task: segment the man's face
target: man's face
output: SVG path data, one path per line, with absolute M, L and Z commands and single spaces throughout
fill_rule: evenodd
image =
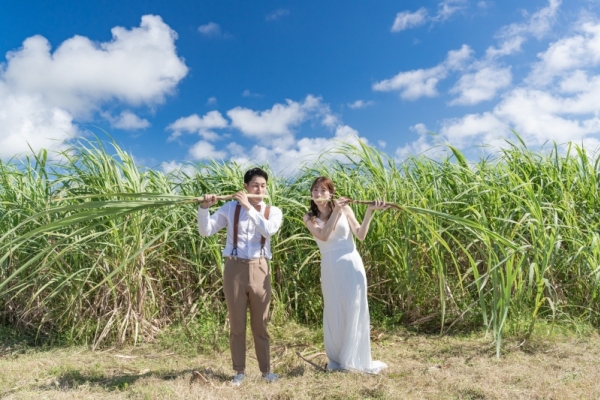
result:
M 259 176 L 255 175 L 250 182 L 244 185 L 245 190 L 250 194 L 264 195 L 267 191 L 267 183 L 264 177 Z

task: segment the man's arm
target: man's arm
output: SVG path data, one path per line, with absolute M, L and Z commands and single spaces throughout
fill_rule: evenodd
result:
M 210 236 L 214 234 L 222 229 L 227 226 L 228 221 L 227 216 L 229 205 L 229 203 L 227 203 L 221 207 L 212 215 L 210 215 L 209 209 L 200 207 L 198 209 L 197 219 L 198 221 L 198 230 L 201 236 Z
M 278 231 L 281 226 L 282 222 L 282 212 L 278 207 L 271 206 L 269 219 L 266 219 L 263 215 L 253 208 L 247 211 L 249 219 L 253 222 L 259 232 L 263 237 L 268 238 L 274 235 Z

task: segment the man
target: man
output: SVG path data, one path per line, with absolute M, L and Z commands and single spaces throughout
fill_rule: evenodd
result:
M 205 195 L 198 209 L 198 229 L 201 236 L 210 236 L 227 226 L 227 239 L 223 254 L 226 258 L 223 277 L 224 292 L 230 321 L 230 350 L 235 374 L 232 380 L 233 386 L 239 386 L 245 378 L 246 332 L 246 308 L 250 308 L 251 327 L 254 339 L 256 355 L 263 378 L 268 382 L 276 381 L 279 377 L 270 371 L 270 349 L 267 323 L 271 290 L 270 276 L 268 260 L 272 257 L 270 249 L 270 239 L 280 228 L 282 221 L 282 212 L 278 207 L 267 206 L 261 198 L 249 198 L 247 194 L 266 195 L 268 176 L 266 172 L 259 168 L 252 168 L 244 174 L 244 190 L 236 193 L 233 201 L 227 202 L 211 216 L 208 209 L 218 201 L 214 194 Z

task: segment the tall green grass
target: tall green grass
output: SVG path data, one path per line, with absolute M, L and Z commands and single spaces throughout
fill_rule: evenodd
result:
M 458 325 L 466 327 L 484 326 L 496 339 L 498 356 L 501 350 L 501 338 L 508 325 L 527 338 L 539 319 L 560 323 L 576 320 L 598 325 L 598 288 L 600 276 L 598 173 L 599 158 L 572 144 L 562 153 L 555 147 L 546 153 L 531 151 L 521 144 L 504 149 L 493 159 L 483 159 L 470 166 L 459 151 L 451 147 L 452 158 L 437 161 L 417 156 L 399 163 L 367 145 L 341 145 L 335 150 L 344 160 L 307 166 L 292 177 L 272 176 L 269 182 L 269 202 L 283 208 L 284 224 L 273 240 L 272 276 L 276 308 L 303 323 L 320 323 L 322 312 L 318 248 L 302 223 L 311 181 L 320 174 L 332 177 L 339 194 L 358 199 L 382 198 L 402 206 L 402 211 L 377 212 L 366 240 L 357 244 L 367 270 L 372 318 L 410 325 L 433 327 L 443 334 Z M 169 173 L 137 167 L 132 157 L 114 144 L 96 142 L 77 145 L 62 154 L 61 162 L 49 162 L 44 150 L 20 164 L 0 162 L 0 311 L 4 322 L 38 330 L 43 335 L 60 335 L 74 341 L 87 341 L 97 346 L 149 339 L 174 322 L 187 323 L 199 315 L 225 315 L 221 280 L 223 233 L 204 239 L 197 234 L 195 197 L 205 193 L 232 193 L 240 189 L 244 167 L 233 163 L 208 163 L 196 166 L 192 174 L 180 171 Z M 366 208 L 357 204 L 354 209 L 361 219 Z

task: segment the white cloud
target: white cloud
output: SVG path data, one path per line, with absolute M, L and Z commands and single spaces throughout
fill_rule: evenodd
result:
M 541 9 L 533 14 L 532 15 L 526 24 L 511 24 L 506 29 L 505 34 L 510 37 L 525 33 L 531 34 L 536 38 L 541 39 L 549 33 L 555 20 L 558 10 L 563 0 L 548 0 L 548 6 Z
M 522 44 L 527 40 L 522 36 L 517 36 L 508 38 L 501 43 L 500 47 L 496 47 L 490 46 L 486 51 L 486 55 L 488 59 L 493 59 L 509 55 L 520 51 Z
M 463 150 L 479 145 L 488 147 L 507 146 L 506 140 L 514 140 L 511 129 L 518 133 L 528 146 L 537 147 L 553 141 L 559 144 L 570 142 L 578 143 L 596 152 L 600 141 L 600 22 L 586 16 L 585 20 L 576 21 L 572 32 L 548 45 L 545 51 L 538 53 L 538 61 L 531 65 L 531 70 L 525 79 L 503 93 L 500 100 L 488 110 L 443 120 L 439 130 L 442 139 Z M 550 0 L 548 6 L 533 14 L 525 23 L 509 25 L 501 31 L 501 47 L 489 48 L 484 58 L 471 63 L 464 74 L 451 91 L 459 95 L 452 104 L 473 104 L 496 95 L 499 90 L 510 86 L 510 67 L 499 65 L 498 58 L 519 50 L 522 43 L 527 40 L 528 35 L 540 38 L 549 33 L 561 2 L 556 0 Z M 421 134 L 418 139 L 398 150 L 397 154 L 415 153 L 432 145 L 436 142 L 422 135 L 422 127 L 417 125 L 412 128 Z
M 358 131 L 357 131 L 353 128 L 347 125 L 340 125 L 336 127 L 335 131 L 335 135 L 337 138 L 344 139 L 350 138 L 359 135 Z
M 397 148 L 395 152 L 396 157 L 401 160 L 409 156 L 420 155 L 425 155 L 431 157 L 437 157 L 445 152 L 445 148 L 438 143 L 432 143 L 430 132 L 428 128 L 422 123 L 418 123 L 409 128 L 411 131 L 416 132 L 419 136 L 417 140 Z
M 333 129 L 340 123 L 339 118 L 335 115 L 328 112 L 325 112 L 321 121 L 322 124 L 327 127 L 331 129 Z
M 284 16 L 290 15 L 290 11 L 286 9 L 281 8 L 276 10 L 275 10 L 266 15 L 265 19 L 267 20 L 265 21 L 273 21 L 281 19 Z
M 220 160 L 226 158 L 227 154 L 225 151 L 216 150 L 214 145 L 206 141 L 201 140 L 195 144 L 190 148 L 189 153 L 192 158 L 196 160 L 207 159 L 213 159 Z
M 110 113 L 106 112 L 100 114 L 108 120 L 113 128 L 125 130 L 135 130 L 142 129 L 146 128 L 150 126 L 150 122 L 146 119 L 142 119 L 132 112 L 128 110 L 123 110 L 117 117 L 113 117 Z
M 398 32 L 425 24 L 427 21 L 428 13 L 425 8 L 420 8 L 420 9 L 412 13 L 409 11 L 404 11 L 397 14 L 391 29 L 392 32 Z
M 510 86 L 512 79 L 511 68 L 499 64 L 499 58 L 519 52 L 528 35 L 540 38 L 548 33 L 556 16 L 561 0 L 549 0 L 548 6 L 541 9 L 530 16 L 526 22 L 509 24 L 500 29 L 498 36 L 501 41 L 499 47 L 491 46 L 486 50 L 485 56 L 480 60 L 473 62 L 449 92 L 453 94 L 458 94 L 458 97 L 451 101 L 449 105 L 474 105 L 494 98 L 500 90 Z M 541 76 L 544 74 L 534 73 L 533 76 Z
M 162 168 L 160 169 L 165 173 L 169 173 L 175 171 L 180 170 L 183 165 L 184 164 L 179 163 L 175 161 L 171 161 L 167 162 L 163 162 L 160 167 Z
M 251 92 L 249 89 L 246 89 L 242 94 L 243 97 L 263 97 L 263 95 Z
M 564 143 L 571 141 L 582 143 L 588 148 L 600 142 L 600 74 L 597 68 L 600 62 L 597 57 L 600 52 L 597 46 L 600 32 L 600 22 L 590 23 L 580 26 L 580 31 L 550 44 L 547 50 L 539 55 L 540 61 L 532 66 L 531 72 L 522 84 L 506 92 L 500 101 L 489 111 L 446 120 L 442 122 L 440 133 L 444 138 L 457 147 L 466 148 L 476 144 L 505 146 L 504 139 L 512 137 L 510 129 L 514 129 L 529 146 L 540 146 L 549 141 Z M 555 85 L 546 84 L 550 76 Z M 532 77 L 544 77 L 544 79 L 533 79 Z
M 220 25 L 214 22 L 209 22 L 209 23 L 199 26 L 198 29 L 199 32 L 206 36 L 221 36 L 222 34 L 221 30 Z
M 473 73 L 468 73 L 463 75 L 450 91 L 450 93 L 459 94 L 459 97 L 450 102 L 451 105 L 473 105 L 485 100 L 489 100 L 495 97 L 498 90 L 509 86 L 512 80 L 511 67 L 499 68 L 492 66 L 486 66 Z
M 206 140 L 214 140 L 218 139 L 218 135 L 211 130 L 216 129 L 220 129 L 228 127 L 228 122 L 219 111 L 211 111 L 201 117 L 196 114 L 180 118 L 168 126 L 165 129 L 173 132 L 169 138 L 169 141 L 176 139 L 183 133 L 197 133 Z
M 444 120 L 440 133 L 452 144 L 459 147 L 474 143 L 486 144 L 498 137 L 506 136 L 509 127 L 496 116 L 492 113 L 487 112 L 482 114 L 470 114 L 460 118 Z
M 187 73 L 188 69 L 176 53 L 174 44 L 177 34 L 172 30 L 157 16 L 145 15 L 142 19 L 140 27 L 129 30 L 118 26 L 111 30 L 113 38 L 110 42 L 96 43 L 82 36 L 75 36 L 65 41 L 52 54 L 49 42 L 41 36 L 34 36 L 24 40 L 22 49 L 7 53 L 7 66 L 1 78 L 11 90 L 25 94 L 42 96 L 44 100 L 71 113 L 78 118 L 87 116 L 105 102 L 115 99 L 128 104 L 137 105 L 154 105 L 164 102 L 165 96 L 172 93 L 178 83 Z
M 4 69 L 0 70 L 0 128 L 0 141 L 6 144 L 2 149 L 3 157 L 26 150 L 28 143 L 36 150 L 62 141 L 77 133 L 75 121 L 88 121 L 107 104 L 143 105 L 154 106 L 165 101 L 166 96 L 173 93 L 179 81 L 186 75 L 188 70 L 185 64 L 177 55 L 174 42 L 178 35 L 157 16 L 147 15 L 142 17 L 141 26 L 130 29 L 119 27 L 112 28 L 112 41 L 98 43 L 81 36 L 75 36 L 65 41 L 52 53 L 50 43 L 43 37 L 38 35 L 26 39 L 21 48 L 7 53 Z M 125 114 L 124 124 L 134 121 Z
M 518 132 L 526 137 L 529 142 L 535 145 L 539 145 L 548 140 L 556 141 L 562 143 L 572 140 L 578 141 L 591 134 L 600 134 L 600 77 L 595 77 L 589 84 L 588 90 L 573 97 L 549 93 L 538 89 L 520 88 L 516 89 L 499 104 L 494 108 L 494 114 L 506 121 Z
M 434 97 L 439 94 L 437 88 L 439 81 L 446 79 L 451 71 L 460 71 L 464 73 L 449 92 L 458 95 L 449 105 L 474 105 L 494 98 L 500 90 L 509 87 L 512 81 L 511 68 L 498 64 L 498 58 L 520 51 L 522 45 L 526 40 L 526 34 L 541 37 L 549 32 L 561 2 L 560 0 L 549 0 L 548 6 L 537 11 L 524 23 L 507 25 L 500 30 L 501 43 L 499 47 L 489 47 L 484 58 L 476 61 L 472 60 L 473 51 L 469 46 L 463 45 L 461 49 L 449 52 L 445 61 L 434 67 L 401 72 L 392 78 L 375 83 L 372 88 L 377 91 L 400 91 L 400 97 L 406 100 L 414 100 L 424 97 Z M 465 1 L 444 1 L 438 5 L 438 14 L 433 19 L 443 20 L 464 7 Z M 596 35 L 589 23 L 582 28 L 588 35 Z M 577 51 L 583 54 L 595 54 L 589 49 L 570 50 L 570 54 Z M 557 44 L 557 48 L 572 48 L 577 47 L 570 43 L 565 43 L 561 46 Z M 571 57 L 571 62 L 576 62 L 577 57 Z
M 369 101 L 357 100 L 353 102 L 348 104 L 348 108 L 349 107 L 352 109 L 358 109 L 367 107 L 374 104 L 374 102 L 373 101 Z
M 322 99 L 309 94 L 300 102 L 288 100 L 283 104 L 275 104 L 271 108 L 260 111 L 235 106 L 225 114 L 232 120 L 229 122 L 214 110 L 214 121 L 220 121 L 219 125 L 238 130 L 256 143 L 246 148 L 233 141 L 219 149 L 205 139 L 195 144 L 189 152 L 189 156 L 195 160 L 209 158 L 232 160 L 242 164 L 268 162 L 272 169 L 278 173 L 291 174 L 303 163 L 315 161 L 326 150 L 342 144 L 358 144 L 359 132 L 342 122 L 339 117 L 331 113 L 329 105 L 323 103 Z M 178 131 L 196 132 L 202 127 L 213 126 L 217 123 L 207 124 L 208 118 L 193 115 L 179 120 L 169 126 L 169 130 Z M 296 138 L 296 134 L 302 124 L 308 122 L 320 124 L 333 134 L 329 137 Z M 331 154 L 327 156 L 334 158 L 343 156 Z M 366 138 L 360 138 L 366 143 Z
M 448 52 L 447 57 L 444 64 L 447 69 L 452 70 L 461 70 L 465 68 L 468 60 L 472 59 L 473 51 L 468 45 L 463 44 L 460 49 L 456 50 L 452 50 Z
M 448 52 L 446 60 L 437 66 L 427 69 L 421 69 L 404 72 L 401 72 L 392 78 L 375 83 L 372 87 L 374 91 L 399 91 L 401 98 L 408 100 L 415 100 L 421 97 L 433 97 L 438 95 L 436 86 L 439 81 L 446 78 L 449 72 L 455 70 L 459 70 L 465 67 L 466 61 L 470 59 L 472 55 L 472 50 L 469 46 L 463 45 L 461 49 Z
M 321 99 L 310 95 L 306 97 L 303 103 L 287 100 L 285 104 L 276 104 L 270 109 L 258 112 L 247 108 L 237 107 L 228 111 L 227 114 L 231 120 L 231 126 L 238 129 L 247 136 L 257 138 L 271 137 L 289 135 L 292 133 L 292 128 L 298 125 L 307 119 L 312 111 L 319 109 L 321 105 Z
M 588 88 L 589 83 L 589 79 L 588 74 L 584 71 L 576 70 L 571 73 L 565 76 L 564 77 L 559 84 L 559 91 L 566 93 L 572 93 L 585 92 Z
M 435 17 L 431 18 L 435 21 L 444 21 L 448 19 L 455 13 L 465 8 L 467 1 L 465 0 L 445 0 L 438 4 L 438 11 Z
M 419 123 L 414 125 L 409 128 L 410 130 L 415 132 L 421 135 L 423 135 L 429 132 L 429 131 L 425 124 L 421 123 Z
M 198 26 L 198 32 L 199 32 L 206 37 L 228 39 L 233 38 L 231 34 L 222 30 L 220 25 L 214 22 L 210 22 L 203 25 Z
M 539 146 L 548 141 L 563 143 L 570 141 L 580 142 L 590 139 L 590 135 L 600 135 L 600 77 L 589 82 L 586 91 L 575 96 L 563 96 L 532 88 L 517 88 L 508 93 L 503 100 L 490 111 L 479 114 L 469 114 L 463 117 L 444 121 L 440 132 L 449 142 L 458 147 L 468 147 L 474 144 L 503 145 L 503 139 L 512 136 L 510 129 L 514 129 L 530 146 Z
M 399 91 L 402 98 L 408 100 L 415 100 L 421 97 L 433 97 L 438 95 L 436 87 L 438 82 L 447 76 L 447 70 L 441 64 L 435 67 L 427 69 L 422 69 L 404 72 L 398 74 L 392 78 L 378 82 L 373 85 L 373 90 L 378 91 Z
M 490 47 L 487 51 L 488 57 L 492 57 L 503 56 L 519 52 L 528 35 L 532 35 L 538 39 L 545 37 L 550 31 L 555 21 L 558 9 L 563 0 L 548 0 L 548 6 L 541 9 L 533 14 L 526 22 L 520 23 L 514 23 L 503 27 L 497 36 L 501 41 L 500 48 Z
M 331 115 L 328 106 L 322 103 L 320 99 L 310 95 L 305 99 L 313 99 L 305 120 L 313 116 L 325 116 L 319 121 L 334 133 L 333 137 L 301 138 L 296 140 L 292 135 L 283 136 L 278 138 L 273 138 L 260 144 L 255 145 L 250 149 L 244 152 L 242 147 L 235 143 L 231 143 L 227 147 L 231 154 L 231 159 L 238 162 L 267 162 L 274 171 L 285 174 L 292 174 L 304 163 L 311 163 L 315 161 L 326 152 L 328 159 L 337 159 L 341 160 L 344 156 L 327 151 L 344 144 L 358 144 L 359 139 L 368 144 L 368 139 L 359 137 L 359 132 L 349 126 L 344 124 L 336 117 Z
M 16 94 L 10 93 L 0 80 L 0 159 L 7 160 L 18 154 L 26 154 L 30 153 L 29 145 L 35 152 L 42 148 L 60 150 L 62 143 L 78 134 L 77 126 L 73 122 L 73 118 L 71 114 L 59 108 L 48 106 L 40 96 Z
M 217 98 L 215 97 L 211 97 L 207 99 L 206 105 L 213 106 L 211 105 L 216 105 L 217 103 Z
M 290 175 L 297 171 L 301 166 L 307 163 L 312 165 L 318 158 L 320 161 L 329 160 L 342 160 L 347 161 L 344 156 L 331 151 L 342 144 L 358 145 L 360 139 L 367 143 L 369 142 L 364 138 L 359 138 L 355 136 L 350 137 L 318 138 L 301 138 L 288 147 L 264 146 L 256 145 L 247 151 L 231 158 L 232 160 L 242 164 L 251 162 L 256 163 L 261 163 L 268 162 L 271 169 L 277 173 L 286 175 Z
M 546 51 L 537 55 L 541 59 L 534 67 L 528 79 L 530 81 L 540 84 L 549 83 L 553 78 L 562 74 L 566 71 L 570 71 L 574 69 L 594 67 L 600 64 L 600 24 L 597 23 L 587 22 L 580 27 L 580 34 L 566 38 L 561 39 L 550 45 Z
M 240 157 L 244 155 L 245 151 L 244 147 L 234 142 L 231 142 L 226 146 L 228 151 L 234 156 L 236 156 Z
M 424 25 L 428 22 L 433 23 L 443 22 L 450 18 L 452 15 L 466 7 L 467 0 L 444 0 L 438 4 L 438 9 L 435 15 L 430 15 L 424 7 L 419 8 L 416 12 L 405 11 L 397 13 L 391 29 L 392 32 L 399 32 Z
M 163 162 L 160 166 L 161 170 L 166 174 L 173 173 L 182 172 L 189 176 L 193 176 L 195 174 L 196 170 L 194 167 L 188 164 L 181 163 L 174 161 L 169 161 L 167 162 Z

